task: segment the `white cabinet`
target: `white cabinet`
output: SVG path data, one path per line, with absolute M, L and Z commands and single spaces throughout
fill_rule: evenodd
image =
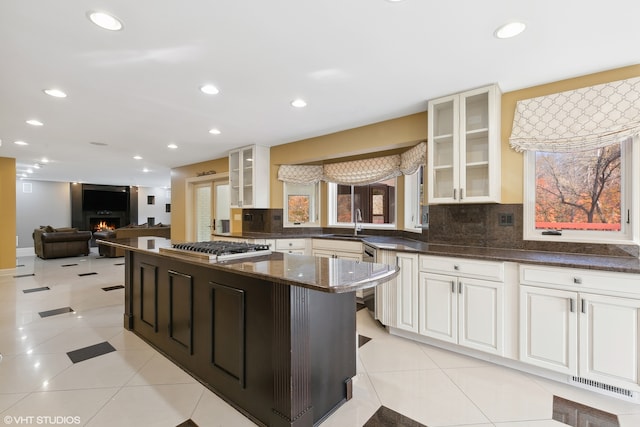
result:
M 302 255 L 306 255 L 309 253 L 308 246 L 309 239 L 301 238 L 294 238 L 292 239 L 279 239 L 275 240 L 275 251 L 285 253 Z
M 359 241 L 352 241 L 323 239 L 313 239 L 312 244 L 312 255 L 325 257 L 351 259 L 351 260 L 362 261 L 363 257 L 363 244 Z
M 490 353 L 500 355 L 504 353 L 504 299 L 503 263 L 488 262 L 432 256 L 420 256 L 419 290 L 419 309 L 420 316 L 418 332 L 422 335 Z M 439 274 L 450 270 L 457 275 Z M 485 276 L 494 280 L 486 280 L 475 278 Z
M 235 208 L 269 208 L 269 189 L 270 177 L 269 173 L 270 161 L 270 152 L 268 147 L 254 145 L 235 150 L 229 152 L 230 207 Z
M 527 363 L 571 375 L 577 375 L 577 296 L 576 292 L 527 286 L 520 286 L 520 360 Z
M 525 362 L 552 370 L 622 388 L 640 390 L 638 369 L 640 345 L 638 327 L 640 320 L 640 298 L 637 287 L 637 276 L 628 274 L 586 270 L 522 265 L 520 269 L 521 282 L 520 291 L 520 359 Z
M 475 203 L 500 202 L 501 195 L 500 180 L 500 133 L 501 93 L 497 85 L 493 85 L 429 101 L 428 106 L 428 203 Z

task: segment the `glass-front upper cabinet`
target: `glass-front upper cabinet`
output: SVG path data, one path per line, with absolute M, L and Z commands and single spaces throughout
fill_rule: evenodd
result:
M 493 85 L 429 101 L 428 115 L 428 204 L 500 202 L 500 121 L 501 93 L 497 85 Z
M 234 208 L 269 208 L 269 185 L 270 181 L 269 170 L 270 156 L 269 148 L 255 145 L 231 151 L 229 155 L 230 206 Z

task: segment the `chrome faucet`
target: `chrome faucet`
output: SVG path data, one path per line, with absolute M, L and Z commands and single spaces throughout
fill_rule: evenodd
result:
M 354 236 L 356 236 L 358 235 L 358 231 L 361 230 L 361 225 L 359 228 L 358 223 L 359 220 L 361 224 L 363 220 L 361 211 L 358 207 L 358 209 L 356 209 L 354 219 Z

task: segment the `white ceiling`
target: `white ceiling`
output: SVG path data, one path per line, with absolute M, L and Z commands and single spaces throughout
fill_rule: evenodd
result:
M 0 0 L 0 157 L 14 157 L 20 172 L 45 157 L 51 161 L 31 175 L 31 179 L 151 186 L 170 185 L 170 168 L 225 156 L 231 148 L 252 144 L 276 145 L 356 127 L 425 110 L 428 99 L 496 82 L 504 92 L 640 62 L 640 1 L 634 0 L 483 0 L 407 0 L 395 3 L 384 0 L 63 0 Z M 85 17 L 88 10 L 105 10 L 119 17 L 126 27 L 114 33 L 97 27 Z M 494 29 L 512 19 L 527 23 L 527 30 L 515 39 L 499 40 L 493 36 Z M 209 82 L 221 89 L 219 95 L 205 96 L 198 87 Z M 41 91 L 53 87 L 64 90 L 69 97 L 56 100 Z M 307 108 L 295 109 L 288 103 L 299 96 L 308 102 Z M 24 121 L 34 118 L 45 124 L 35 128 Z M 213 127 L 222 131 L 217 137 L 207 132 Z M 28 146 L 15 146 L 14 140 L 26 141 Z M 179 149 L 166 148 L 174 142 Z

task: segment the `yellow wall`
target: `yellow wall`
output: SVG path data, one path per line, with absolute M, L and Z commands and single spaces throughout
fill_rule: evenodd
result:
M 10 269 L 16 267 L 16 165 L 15 159 L 0 157 L 0 201 L 2 201 L 0 208 L 0 269 Z
M 504 93 L 502 97 L 502 109 L 501 126 L 502 148 L 501 152 L 502 158 L 502 203 L 523 203 L 523 154 L 516 152 L 509 147 L 509 143 L 516 104 L 518 100 L 531 98 L 595 85 L 628 78 L 640 76 L 640 64 L 555 82 L 515 91 Z
M 189 178 L 195 178 L 200 173 L 213 170 L 217 173 L 229 172 L 227 157 L 219 159 L 211 160 L 175 168 L 171 170 L 171 239 L 175 241 L 186 241 L 186 180 Z
M 277 180 L 278 167 L 283 164 L 300 164 L 317 162 L 321 161 L 382 151 L 411 146 L 427 139 L 427 111 L 415 114 L 322 136 L 271 147 L 270 155 L 271 159 L 271 178 L 270 189 L 271 195 L 270 204 L 271 208 L 283 208 L 283 200 L 282 183 Z

